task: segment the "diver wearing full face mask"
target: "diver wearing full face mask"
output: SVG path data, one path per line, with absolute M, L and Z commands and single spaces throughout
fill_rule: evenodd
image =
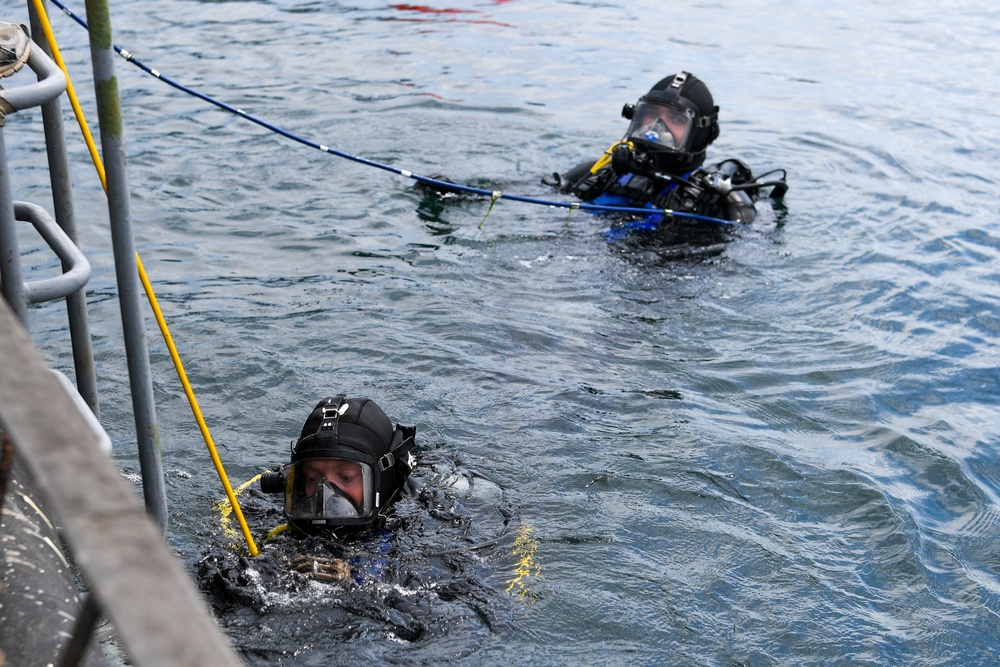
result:
M 284 494 L 284 514 L 290 525 L 305 533 L 327 531 L 338 533 L 381 527 L 391 506 L 400 496 L 415 462 L 411 450 L 414 444 L 415 427 L 393 424 L 375 402 L 365 398 L 348 398 L 342 394 L 322 399 L 311 412 L 291 450 L 291 461 L 275 472 L 263 473 L 260 482 L 262 492 Z
M 665 209 L 749 224 L 757 217 L 754 202 L 766 195 L 779 200 L 787 190 L 784 170 L 777 170 L 755 178 L 750 169 L 739 160 L 729 159 L 705 168 L 706 148 L 719 136 L 718 109 L 706 84 L 688 72 L 681 72 L 660 80 L 635 105 L 625 105 L 622 115 L 631 121 L 626 137 L 615 144 L 597 161 L 580 164 L 556 179 L 560 192 L 573 195 L 584 201 L 601 205 Z M 662 216 L 652 214 L 647 218 L 658 223 Z
M 341 394 L 321 399 L 310 412 L 297 439 L 291 443 L 290 461 L 260 475 L 260 491 L 280 497 L 285 523 L 268 530 L 260 558 L 251 563 L 242 558 L 233 564 L 226 556 L 202 560 L 209 584 L 223 596 L 233 596 L 259 606 L 266 604 L 260 596 L 289 583 L 280 577 L 287 569 L 308 579 L 331 583 L 361 583 L 386 580 L 398 565 L 396 533 L 416 517 L 424 515 L 432 522 L 439 512 L 446 512 L 448 524 L 458 515 L 451 510 L 456 504 L 442 488 L 429 487 L 411 474 L 415 466 L 415 427 L 393 423 L 373 400 Z M 473 488 L 500 488 L 483 481 L 476 484 L 471 476 L 449 474 L 445 479 L 456 493 L 471 494 Z M 272 521 L 276 507 L 270 498 L 256 504 L 256 494 L 252 494 L 250 505 L 264 521 Z M 409 503 L 394 517 L 395 503 L 405 496 Z

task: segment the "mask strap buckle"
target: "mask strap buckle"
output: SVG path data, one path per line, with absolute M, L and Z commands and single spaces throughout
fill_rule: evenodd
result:
M 376 462 L 381 473 L 392 467 L 396 464 L 395 458 L 391 452 L 388 452 Z
M 322 408 L 322 417 L 320 426 L 317 432 L 334 430 L 335 432 L 339 423 L 339 417 L 345 413 L 349 407 L 346 401 L 346 395 L 341 394 L 336 397 L 337 403 L 334 405 L 324 405 Z
M 408 475 L 411 471 L 413 466 L 413 458 L 410 452 L 415 443 L 415 427 L 406 425 L 397 424 L 393 434 L 393 441 L 390 447 L 390 451 L 378 460 L 377 464 L 381 473 L 392 467 L 400 467 L 404 475 Z

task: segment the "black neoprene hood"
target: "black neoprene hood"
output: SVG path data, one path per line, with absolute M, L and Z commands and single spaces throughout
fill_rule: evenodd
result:
M 638 101 L 666 104 L 690 110 L 696 114 L 694 127 L 687 147 L 683 152 L 666 150 L 659 146 L 645 146 L 653 154 L 659 168 L 669 172 L 685 171 L 700 166 L 704 161 L 707 146 L 715 140 L 719 133 L 718 110 L 711 93 L 705 83 L 690 73 L 682 72 L 664 78 L 652 86 L 649 92 Z
M 322 399 L 312 411 L 304 424 L 299 438 L 292 449 L 291 462 L 312 458 L 338 456 L 346 449 L 369 455 L 376 459 L 389 452 L 392 442 L 394 429 L 390 420 L 375 402 L 366 398 L 351 398 L 342 395 Z
M 330 460 L 353 461 L 364 466 L 371 481 L 366 494 L 372 494 L 361 505 L 374 508 L 374 513 L 365 518 L 357 518 L 352 523 L 369 523 L 382 520 L 390 505 L 399 497 L 413 464 L 413 457 L 410 452 L 414 445 L 415 427 L 392 423 L 382 410 L 373 400 L 366 398 L 350 398 L 343 394 L 322 399 L 310 413 L 304 424 L 299 438 L 292 446 L 290 464 L 286 465 L 283 479 L 289 484 L 289 502 L 293 502 L 296 490 L 293 472 L 302 462 Z M 317 520 L 311 524 L 331 526 L 344 522 Z M 267 492 L 279 491 L 268 483 Z

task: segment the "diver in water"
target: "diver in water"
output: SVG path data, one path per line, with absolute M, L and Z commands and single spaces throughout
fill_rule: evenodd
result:
M 198 563 L 198 578 L 222 626 L 253 665 L 270 656 L 295 655 L 311 664 L 341 664 L 336 647 L 363 638 L 387 637 L 394 641 L 429 643 L 480 624 L 492 633 L 503 626 L 516 600 L 510 589 L 496 588 L 497 570 L 478 554 L 484 550 L 531 543 L 524 529 L 514 539 L 507 530 L 518 514 L 505 498 L 503 489 L 483 476 L 467 470 L 443 448 L 432 448 L 421 455 L 421 469 L 414 469 L 415 428 L 393 423 L 373 400 L 342 395 L 325 398 L 313 407 L 290 451 L 290 460 L 262 475 L 259 489 L 243 488 L 246 514 L 260 530 L 273 528 L 276 516 L 283 515 L 286 527 L 272 529 L 254 559 L 220 541 L 213 542 Z M 525 583 L 533 574 L 517 572 L 515 595 L 530 595 Z M 268 619 L 264 633 L 259 622 L 262 615 Z
M 555 184 L 563 194 L 571 194 L 586 202 L 602 205 L 655 209 L 687 213 L 744 224 L 752 223 L 756 217 L 754 202 L 766 195 L 779 200 L 787 190 L 784 170 L 776 170 L 756 178 L 742 161 L 730 159 L 705 167 L 706 149 L 719 135 L 718 108 L 706 84 L 687 71 L 661 79 L 635 104 L 627 104 L 621 112 L 631 122 L 625 138 L 611 146 L 599 160 L 580 164 L 562 175 L 554 174 Z M 651 212 L 638 228 L 651 230 L 659 228 L 663 215 Z
M 342 394 L 319 401 L 306 420 L 299 438 L 291 446 L 291 460 L 278 470 L 262 473 L 259 486 L 264 493 L 283 494 L 283 513 L 288 523 L 269 533 L 271 538 L 291 526 L 299 537 L 321 535 L 332 539 L 362 535 L 379 551 L 387 548 L 388 533 L 382 530 L 393 503 L 407 490 L 414 493 L 418 485 L 408 478 L 416 462 L 413 453 L 415 426 L 394 425 L 377 404 L 368 398 L 350 398 Z M 351 578 L 359 582 L 366 577 L 378 576 L 385 563 L 378 556 L 362 568 L 356 558 L 351 562 L 338 558 L 298 555 L 291 561 L 292 569 L 313 578 L 334 581 Z
M 399 425 L 394 426 L 376 402 L 366 398 L 349 398 L 342 394 L 320 400 L 305 421 L 299 439 L 292 445 L 290 462 L 275 472 L 264 473 L 260 480 L 261 491 L 284 494 L 284 515 L 291 526 L 310 535 L 322 531 L 340 534 L 383 526 L 391 506 L 400 496 L 415 463 L 411 450 L 414 445 L 415 427 Z

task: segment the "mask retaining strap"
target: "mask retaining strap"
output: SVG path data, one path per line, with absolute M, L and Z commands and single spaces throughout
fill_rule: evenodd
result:
M 390 451 L 377 460 L 377 465 L 380 472 L 384 472 L 389 469 L 395 467 L 400 468 L 404 476 L 409 474 L 412 470 L 409 454 L 415 443 L 415 427 L 409 426 L 397 425 L 394 435 L 395 440 L 395 433 L 399 433 L 401 440 L 400 444 L 390 449 Z
M 710 127 L 717 123 L 719 107 L 715 106 L 712 113 L 708 115 L 701 115 L 699 110 L 699 116 L 696 120 L 696 126 L 700 128 Z M 675 75 L 669 86 L 671 88 L 676 90 L 678 95 L 683 97 L 682 90 L 688 79 L 691 75 L 689 72 L 683 71 Z M 714 141 L 714 136 L 709 142 Z

